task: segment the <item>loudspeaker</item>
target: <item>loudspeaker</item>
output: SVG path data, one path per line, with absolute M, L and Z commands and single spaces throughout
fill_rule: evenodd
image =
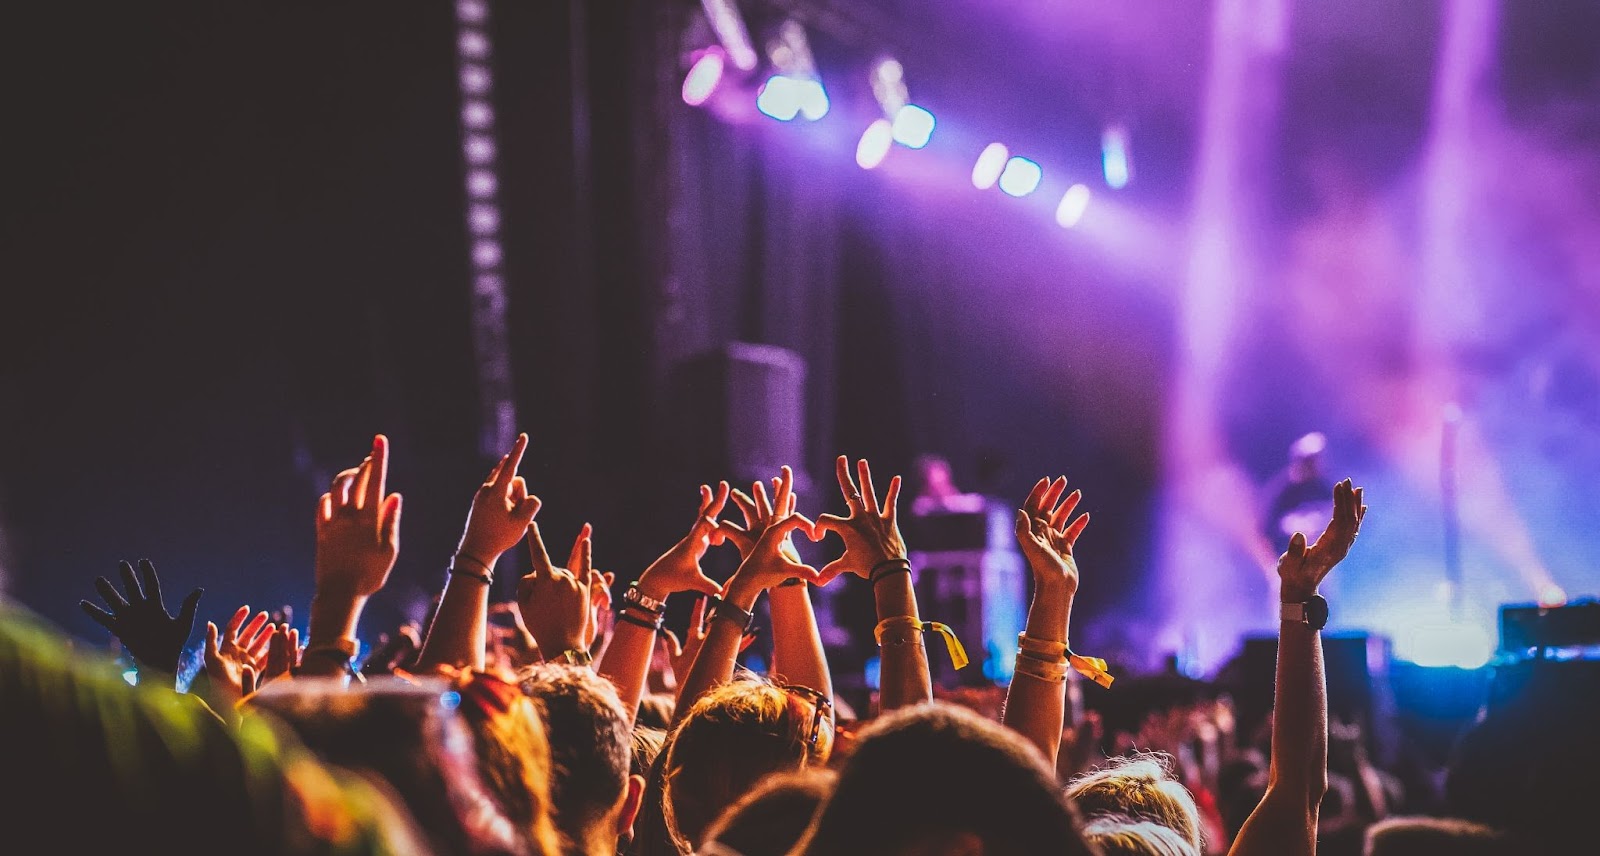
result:
M 804 410 L 805 362 L 799 354 L 780 347 L 731 342 L 721 348 L 680 362 L 669 381 L 674 444 L 685 472 L 698 481 L 725 479 L 746 489 L 752 481 L 775 477 L 782 465 L 795 468 L 797 490 L 810 487 L 805 475 Z
M 1345 721 L 1362 723 L 1370 756 L 1375 760 L 1388 759 L 1397 737 L 1393 729 L 1395 708 L 1389 672 L 1391 658 L 1390 643 L 1386 637 L 1357 632 L 1352 633 L 1323 633 L 1323 646 L 1330 715 Z M 1247 635 L 1233 677 L 1235 697 L 1242 739 L 1271 712 L 1274 694 L 1278 638 L 1274 635 Z

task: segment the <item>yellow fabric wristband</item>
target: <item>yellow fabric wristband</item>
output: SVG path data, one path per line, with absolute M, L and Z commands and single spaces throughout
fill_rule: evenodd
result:
M 1106 688 L 1110 688 L 1115 678 L 1108 673 L 1106 661 L 1100 658 L 1086 657 L 1075 654 L 1066 643 L 1046 640 L 1038 640 L 1027 637 L 1025 633 L 1019 633 L 1018 642 L 1020 650 L 1034 657 L 1056 660 L 1064 659 L 1073 669 L 1092 681 Z
M 920 632 L 932 631 L 942 634 L 954 667 L 959 670 L 968 665 L 970 661 L 962 644 L 948 625 L 932 621 L 922 621 L 912 616 L 898 616 L 885 619 L 879 622 L 874 631 L 875 639 L 881 648 L 883 644 L 883 636 L 886 631 L 899 629 Z

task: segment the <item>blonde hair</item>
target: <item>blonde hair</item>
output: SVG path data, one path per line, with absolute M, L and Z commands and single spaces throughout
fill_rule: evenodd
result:
M 1202 846 L 1198 808 L 1193 797 L 1183 785 L 1171 777 L 1169 756 L 1161 753 L 1140 753 L 1132 756 L 1111 759 L 1106 766 L 1078 776 L 1067 787 L 1066 794 L 1084 817 L 1123 816 L 1135 821 L 1147 820 L 1176 831 L 1198 851 Z
M 829 747 L 824 740 L 811 746 L 806 733 L 811 723 L 802 697 L 783 688 L 745 679 L 720 686 L 698 699 L 668 737 L 661 807 L 668 831 L 679 848 L 693 851 L 712 822 L 767 774 L 802 768 L 812 763 L 825 763 Z

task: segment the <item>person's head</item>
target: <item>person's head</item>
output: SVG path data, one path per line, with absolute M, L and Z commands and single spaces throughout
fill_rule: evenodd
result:
M 552 768 L 550 745 L 537 708 L 518 686 L 493 675 L 466 671 L 455 679 L 453 684 L 461 699 L 458 708 L 461 718 L 472 731 L 480 775 L 508 817 L 536 847 L 536 852 L 559 853 L 559 840 L 552 818 L 550 787 Z
M 548 663 L 527 668 L 520 674 L 522 691 L 534 700 L 542 716 L 551 747 L 553 767 L 550 790 L 558 827 L 581 853 L 614 853 L 618 837 L 629 835 L 639 804 L 644 780 L 630 774 L 633 743 L 629 719 L 612 684 L 588 668 Z
M 824 767 L 769 775 L 748 794 L 727 808 L 707 829 L 704 843 L 699 852 L 705 856 L 734 853 L 740 856 L 784 856 L 798 843 L 810 825 L 818 809 L 827 798 L 836 779 L 836 774 Z
M 661 729 L 640 726 L 636 724 L 631 734 L 631 752 L 630 773 L 644 779 L 648 778 L 650 770 L 665 746 L 667 732 Z
M 1038 751 L 1019 735 L 966 710 L 934 702 L 898 710 L 862 730 L 852 753 L 842 766 L 834 790 L 818 817 L 803 851 L 811 856 L 981 854 L 985 856 L 1086 855 L 1092 852 L 1081 836 L 1074 812 Z
M 671 728 L 675 705 L 674 695 L 667 693 L 650 693 L 641 698 L 639 707 L 635 719 L 635 725 L 667 731 Z
M 1147 820 L 1167 827 L 1178 833 L 1197 850 L 1202 847 L 1198 809 L 1193 797 L 1183 785 L 1171 777 L 1167 757 L 1161 754 L 1144 753 L 1126 757 L 1113 758 L 1103 767 L 1079 776 L 1068 785 L 1066 794 L 1083 817 L 1121 816 L 1137 820 Z
M 1514 851 L 1506 835 L 1489 827 L 1463 820 L 1425 817 L 1403 817 L 1387 819 L 1370 827 L 1366 832 L 1365 856 L 1510 856 Z
M 396 679 L 369 680 L 364 686 L 347 689 L 336 679 L 301 678 L 273 682 L 249 698 L 248 709 L 277 717 L 320 759 L 361 774 L 387 787 L 408 810 L 437 852 L 488 854 L 541 852 L 508 818 L 479 774 L 473 736 L 455 709 L 459 699 L 444 680 L 428 680 L 416 685 Z
M 748 792 L 764 775 L 825 763 L 833 745 L 832 715 L 805 692 L 743 679 L 718 687 L 697 700 L 669 736 L 664 765 L 662 810 L 667 828 L 681 847 L 697 847 L 710 823 L 729 805 Z
M 1200 851 L 1167 826 L 1152 822 L 1106 816 L 1090 820 L 1084 828 L 1084 836 L 1096 849 L 1100 856 L 1198 856 Z

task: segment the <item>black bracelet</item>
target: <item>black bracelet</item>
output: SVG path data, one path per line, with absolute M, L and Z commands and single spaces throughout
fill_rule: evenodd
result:
M 661 628 L 663 620 L 663 616 L 658 616 L 655 621 L 649 621 L 638 617 L 628 612 L 624 609 L 619 609 L 617 613 L 617 620 L 637 626 L 657 633 Z
M 735 622 L 741 626 L 742 631 L 748 631 L 754 622 L 754 613 L 744 609 L 726 600 L 709 596 L 707 597 L 715 602 L 712 608 L 712 618 L 723 617 Z
M 908 574 L 912 572 L 911 564 L 907 558 L 891 558 L 878 563 L 870 570 L 868 577 L 870 583 L 874 584 L 884 577 L 894 573 L 904 572 Z M 889 565 L 898 566 L 884 570 Z
M 462 576 L 481 581 L 486 585 L 492 586 L 493 582 L 488 566 L 477 560 L 457 553 L 447 568 L 447 577 Z M 456 567 L 457 560 L 465 559 L 470 562 L 484 568 L 484 573 L 475 573 L 469 570 L 461 570 Z

